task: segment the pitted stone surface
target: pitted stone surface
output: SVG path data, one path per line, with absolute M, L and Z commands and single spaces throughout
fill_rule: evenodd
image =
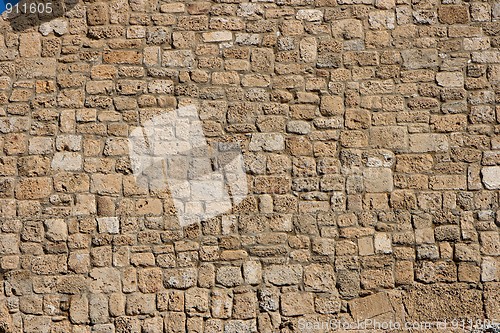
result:
M 332 320 L 395 322 L 499 320 L 500 246 L 500 4 L 496 1 L 295 0 L 257 1 L 82 0 L 65 2 L 65 11 L 49 21 L 43 14 L 1 19 L 0 75 L 0 332 L 145 333 L 179 333 L 310 332 L 304 323 L 328 323 Z M 134 148 L 129 137 L 146 135 L 157 117 L 166 120 L 153 131 L 160 139 Z M 237 179 L 228 146 L 240 148 L 245 173 Z M 151 153 L 150 165 L 137 175 L 133 149 Z M 220 214 L 203 219 L 191 217 L 208 210 Z M 181 226 L 178 211 L 194 213 Z M 175 125 L 164 115 L 180 112 Z M 231 200 L 217 201 L 227 189 Z M 194 116 L 201 126 L 193 126 L 189 119 Z M 186 185 L 174 180 L 197 179 Z M 206 176 L 215 175 L 218 187 Z M 248 195 L 237 196 L 246 186 Z M 215 146 L 225 153 L 216 156 Z

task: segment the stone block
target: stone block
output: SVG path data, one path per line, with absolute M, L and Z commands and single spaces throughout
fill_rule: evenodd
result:
M 408 133 L 406 128 L 402 126 L 377 126 L 371 128 L 370 133 L 370 141 L 372 145 L 377 148 L 396 149 L 404 149 L 408 148 Z
M 15 195 L 16 199 L 24 200 L 29 199 L 40 199 L 48 197 L 52 192 L 53 189 L 52 184 L 52 179 L 48 177 L 35 177 L 31 178 L 23 178 L 19 180 L 16 186 L 15 191 Z
M 439 8 L 438 13 L 439 17 L 439 21 L 444 24 L 465 24 L 469 22 L 469 14 L 467 6 L 461 5 L 445 5 L 440 7 Z
M 437 175 L 429 177 L 429 187 L 434 190 L 463 190 L 467 189 L 467 179 L 466 175 Z
M 486 167 L 483 167 L 481 171 L 483 184 L 486 188 L 491 190 L 500 189 L 500 166 L 490 166 Z
M 363 171 L 363 173 L 365 190 L 368 192 L 391 192 L 393 189 L 393 177 L 391 169 L 387 168 L 368 168 Z
M 290 292 L 282 294 L 281 299 L 281 311 L 284 316 L 296 316 L 314 313 L 314 299 L 312 293 L 298 292 Z
M 421 49 L 417 50 L 404 50 L 400 53 L 403 60 L 403 65 L 405 69 L 411 69 L 432 68 L 438 66 L 438 54 L 437 50 L 429 49 Z
M 449 144 L 447 136 L 443 134 L 427 133 L 418 133 L 416 134 L 409 134 L 409 148 L 411 152 L 423 153 L 426 152 L 438 152 L 440 153 L 449 151 Z
M 388 294 L 384 292 L 381 292 L 376 294 L 361 298 L 356 299 L 349 301 L 349 307 L 354 320 L 357 321 L 362 321 L 366 319 L 374 318 L 384 314 L 391 314 L 395 311 L 391 303 L 390 298 Z
M 203 33 L 202 36 L 204 42 L 224 42 L 231 41 L 233 37 L 231 31 L 215 31 L 211 32 Z
M 438 85 L 444 87 L 462 87 L 464 84 L 464 77 L 462 72 L 440 72 L 436 74 L 436 80 Z
M 51 168 L 54 170 L 74 171 L 78 171 L 82 169 L 83 163 L 82 154 L 75 152 L 56 152 L 53 157 L 51 164 Z
M 276 151 L 280 151 L 285 149 L 285 143 L 283 135 L 276 133 L 253 133 L 248 149 L 251 151 L 270 151 L 268 152 Z
M 68 228 L 66 222 L 62 219 L 48 219 L 44 221 L 45 229 L 45 237 L 50 240 L 55 242 L 60 241 L 66 241 L 68 237 Z
M 280 286 L 287 285 L 291 285 L 300 283 L 302 279 L 303 269 L 301 265 L 293 264 L 295 265 L 273 265 L 269 266 L 264 269 L 264 276 L 266 280 L 275 285 Z

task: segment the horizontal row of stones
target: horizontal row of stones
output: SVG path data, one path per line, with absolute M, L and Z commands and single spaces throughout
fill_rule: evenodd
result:
M 383 316 L 393 319 L 404 320 L 403 306 L 407 307 L 408 317 L 414 320 L 430 313 L 417 309 L 424 302 L 417 299 L 424 296 L 433 304 L 431 311 L 436 307 L 447 317 L 468 315 L 474 318 L 482 318 L 482 303 L 477 301 L 484 297 L 485 311 L 487 318 L 494 319 L 496 309 L 495 302 L 499 286 L 494 283 L 487 283 L 483 291 L 472 289 L 465 294 L 457 294 L 461 288 L 467 288 L 466 284 L 427 286 L 418 286 L 405 297 L 396 292 L 380 292 L 364 298 L 343 303 L 333 294 L 319 295 L 287 289 L 260 289 L 257 293 L 246 288 L 233 292 L 226 289 L 218 289 L 192 288 L 185 291 L 174 291 L 151 294 L 134 293 L 127 296 L 116 293 L 108 295 L 100 293 L 85 294 L 66 297 L 57 295 L 37 296 L 25 296 L 20 298 L 18 304 L 10 303 L 14 319 L 11 326 L 29 333 L 41 332 L 48 333 L 50 329 L 71 330 L 78 333 L 90 332 L 90 328 L 85 328 L 86 324 L 92 324 L 92 332 L 101 333 L 113 332 L 122 333 L 132 333 L 145 332 L 151 333 L 198 332 L 214 333 L 269 332 L 276 330 L 282 325 L 299 326 L 301 317 L 303 321 L 319 324 L 327 323 L 331 320 L 343 320 L 347 322 L 358 322 L 368 319 L 372 316 Z M 44 315 L 23 314 L 14 311 L 17 305 L 29 313 L 39 313 Z M 344 311 L 348 306 L 351 311 L 351 316 L 338 311 Z M 147 315 L 140 319 L 129 315 L 140 314 Z M 69 313 L 69 320 L 60 315 Z M 459 306 L 455 307 L 449 302 L 458 302 Z M 281 313 L 277 311 L 281 307 Z
M 223 4 L 215 4 L 208 2 L 194 3 L 187 5 L 183 3 L 163 3 L 159 6 L 144 2 L 139 6 L 131 5 L 132 12 L 153 13 L 157 21 L 162 20 L 164 24 L 175 24 L 182 26 L 195 24 L 198 29 L 219 29 L 225 26 L 234 30 L 244 29 L 246 20 L 251 22 L 255 20 L 280 18 L 295 19 L 300 22 L 319 22 L 332 20 L 338 12 L 337 3 L 344 8 L 348 8 L 352 5 L 363 5 L 373 10 L 372 6 L 380 10 L 375 10 L 370 13 L 370 22 L 377 16 L 386 16 L 394 18 L 396 12 L 398 20 L 402 18 L 418 24 L 463 24 L 471 22 L 485 22 L 500 19 L 500 7 L 497 3 L 475 2 L 458 5 L 445 5 L 439 6 L 434 3 L 412 4 L 408 1 L 383 0 L 341 0 L 337 1 L 325 1 L 314 9 L 300 9 L 300 4 L 292 3 L 296 7 L 280 6 L 271 3 L 261 4 L 257 3 Z M 137 16 L 118 13 L 113 6 L 102 1 L 85 6 L 86 13 L 79 13 L 82 18 L 86 16 L 88 26 L 120 23 L 128 18 L 132 20 L 137 20 Z M 44 33 L 50 33 L 54 26 L 46 24 L 39 29 Z M 231 20 L 227 21 L 221 19 L 216 16 L 231 16 Z M 193 19 L 182 14 L 200 15 Z M 303 5 L 312 5 L 304 1 Z M 62 24 L 57 24 L 54 28 L 58 28 Z M 215 17 L 209 20 L 208 15 Z

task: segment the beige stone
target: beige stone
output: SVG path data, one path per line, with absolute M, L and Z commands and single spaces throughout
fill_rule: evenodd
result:
M 286 316 L 294 316 L 308 314 L 314 312 L 314 302 L 312 294 L 308 293 L 300 292 L 291 292 L 281 295 L 281 302 L 282 314 Z
M 366 168 L 363 173 L 364 181 L 364 185 L 367 192 L 391 192 L 393 189 L 393 177 L 391 169 L 385 168 Z

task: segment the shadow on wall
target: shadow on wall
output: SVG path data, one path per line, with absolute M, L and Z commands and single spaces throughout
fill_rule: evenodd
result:
M 66 13 L 78 4 L 79 0 L 7 0 L 0 1 L 0 5 L 3 5 L 6 10 L 2 13 L 3 20 L 9 22 L 13 30 L 17 32 L 22 32 L 59 17 L 63 17 Z

